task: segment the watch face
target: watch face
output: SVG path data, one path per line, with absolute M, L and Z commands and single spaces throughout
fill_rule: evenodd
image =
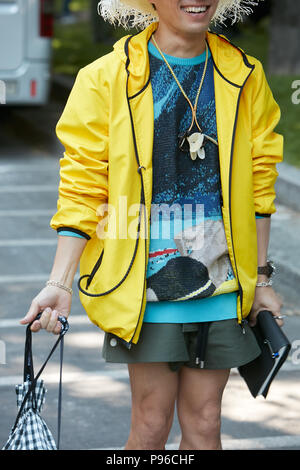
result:
M 272 261 L 268 261 L 267 265 L 268 265 L 269 271 L 269 275 L 270 277 L 272 273 L 273 274 L 275 270 L 275 267 Z
M 273 269 L 271 265 L 269 263 L 268 266 L 268 277 L 270 277 L 273 272 Z

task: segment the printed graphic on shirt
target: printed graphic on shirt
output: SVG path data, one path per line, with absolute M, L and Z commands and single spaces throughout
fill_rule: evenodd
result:
M 213 142 L 205 141 L 205 159 L 191 160 L 189 152 L 182 152 L 178 145 L 178 136 L 183 134 L 191 125 L 192 113 L 187 102 L 165 63 L 159 58 L 149 53 L 154 107 L 153 179 L 149 258 L 147 270 L 147 301 L 198 299 L 209 296 L 223 283 L 234 278 L 228 254 L 221 209 L 221 192 L 218 148 Z M 210 57 L 197 108 L 197 118 L 203 132 L 217 140 L 213 72 L 213 65 Z M 171 65 L 185 92 L 194 104 L 204 67 L 203 53 L 195 64 L 190 61 L 183 65 L 184 60 Z

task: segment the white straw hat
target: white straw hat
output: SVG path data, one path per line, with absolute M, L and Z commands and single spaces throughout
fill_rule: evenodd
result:
M 143 29 L 159 19 L 156 11 L 148 0 L 100 0 L 98 4 L 98 12 L 104 19 L 113 24 L 122 26 L 126 29 L 136 27 L 136 28 Z M 219 23 L 223 24 L 226 19 L 232 19 L 232 24 L 243 19 L 243 15 L 249 15 L 252 11 L 251 6 L 257 5 L 260 0 L 220 0 L 216 11 L 211 21 L 215 24 Z

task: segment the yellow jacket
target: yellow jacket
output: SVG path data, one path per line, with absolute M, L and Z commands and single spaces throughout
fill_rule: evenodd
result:
M 154 127 L 153 104 L 147 44 L 158 23 L 154 23 L 138 34 L 124 37 L 115 44 L 113 51 L 80 70 L 56 130 L 65 150 L 61 163 L 58 209 L 51 222 L 53 229 L 71 228 L 89 239 L 80 261 L 80 272 L 83 277 L 79 285 L 81 301 L 90 319 L 102 329 L 118 336 L 129 347 L 138 340 L 146 303 L 146 275 L 149 247 L 152 188 L 152 154 Z M 216 113 L 223 204 L 222 209 L 225 232 L 231 261 L 238 286 L 237 310 L 239 324 L 248 315 L 252 307 L 257 279 L 257 239 L 255 214 L 272 214 L 276 210 L 274 204 L 275 195 L 274 186 L 277 176 L 276 163 L 282 160 L 284 138 L 273 131 L 280 118 L 280 110 L 273 97 L 260 62 L 232 44 L 223 35 L 207 32 L 206 39 L 213 58 Z M 128 209 L 126 224 L 132 236 L 124 236 L 123 230 L 117 221 L 123 218 L 125 201 Z M 113 209 L 108 218 L 102 208 L 106 202 Z M 108 231 L 116 235 L 103 238 L 105 223 Z

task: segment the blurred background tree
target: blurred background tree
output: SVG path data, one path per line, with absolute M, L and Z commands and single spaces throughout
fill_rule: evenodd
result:
M 113 32 L 114 28 L 107 22 L 106 23 L 98 13 L 97 7 L 99 0 L 90 0 L 91 17 L 92 37 L 94 43 L 101 42 L 110 43 L 114 42 L 113 36 Z
M 300 74 L 300 56 L 299 52 L 300 40 L 300 4 L 299 0 L 273 0 L 270 25 L 270 41 L 268 63 L 270 73 L 284 75 L 291 73 Z

